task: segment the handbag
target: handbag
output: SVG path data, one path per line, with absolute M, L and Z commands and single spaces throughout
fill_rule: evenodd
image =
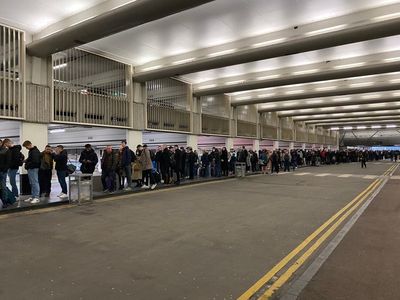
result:
M 69 161 L 68 160 L 69 164 L 67 164 L 67 174 L 70 175 L 74 173 L 76 171 L 77 167 Z

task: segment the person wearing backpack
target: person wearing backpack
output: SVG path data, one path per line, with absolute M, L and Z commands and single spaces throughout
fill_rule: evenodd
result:
M 41 154 L 37 147 L 32 145 L 31 141 L 25 140 L 23 145 L 28 151 L 28 157 L 25 161 L 25 168 L 28 172 L 29 184 L 30 182 L 32 196 L 23 202 L 29 202 L 32 204 L 36 204 L 40 203 L 39 196 L 40 198 L 40 188 L 38 175 L 41 162 Z
M 13 145 L 13 142 L 9 139 L 5 139 L 4 144 L 5 142 L 5 146 L 9 149 L 10 160 L 10 164 L 9 166 L 8 175 L 9 179 L 12 190 L 12 192 L 17 200 L 19 197 L 19 190 L 17 186 L 16 179 L 17 174 L 19 169 L 23 164 L 25 159 L 24 155 L 21 153 L 22 147 L 19 145 Z

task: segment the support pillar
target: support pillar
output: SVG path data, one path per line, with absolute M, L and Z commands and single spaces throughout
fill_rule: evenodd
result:
M 192 148 L 194 152 L 195 151 L 198 151 L 198 136 L 196 135 L 192 135 L 188 134 L 187 137 L 187 146 Z
M 303 142 L 302 147 L 303 150 L 306 149 L 306 143 L 304 143 Z
M 279 148 L 279 141 L 277 140 L 278 141 L 274 141 L 273 144 L 273 150 L 275 150 Z
M 127 144 L 131 150 L 132 149 L 134 152 L 137 146 L 138 145 L 143 143 L 143 133 L 142 131 L 130 130 L 126 130 L 126 138 Z
M 226 138 L 226 140 L 225 144 L 228 151 L 229 151 L 229 150 L 234 148 L 234 142 L 233 138 Z
M 290 142 L 289 145 L 289 150 L 295 149 L 294 148 L 294 142 Z
M 253 151 L 256 151 L 258 154 L 258 152 L 260 149 L 260 140 L 253 140 Z
M 21 122 L 20 127 L 20 141 L 21 147 L 24 141 L 28 140 L 42 152 L 45 148 L 48 143 L 48 125 L 39 123 Z M 28 156 L 28 151 L 22 146 L 22 152 L 27 159 Z M 25 169 L 23 167 L 21 172 L 26 173 Z

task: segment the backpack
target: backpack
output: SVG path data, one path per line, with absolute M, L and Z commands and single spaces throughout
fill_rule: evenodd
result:
M 12 191 L 7 187 L 6 190 L 6 199 L 1 199 L 3 200 L 3 204 L 6 205 L 12 205 L 16 202 L 16 198 Z

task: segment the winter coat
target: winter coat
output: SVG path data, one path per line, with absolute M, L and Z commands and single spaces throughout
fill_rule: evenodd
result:
M 53 157 L 55 164 L 55 170 L 60 171 L 67 171 L 67 167 L 68 157 L 66 150 L 64 150 L 58 154 L 54 154 Z
M 153 166 L 151 157 L 150 150 L 146 148 L 144 148 L 143 151 L 142 151 L 139 159 L 143 168 L 144 171 L 153 169 Z
M 42 152 L 41 155 L 41 162 L 40 169 L 43 170 L 52 170 L 53 168 L 53 155 L 50 153 Z
M 122 154 L 120 158 L 120 164 L 122 168 L 127 167 L 125 166 L 130 166 L 132 161 L 132 153 L 128 146 L 125 146 L 123 149 Z
M 40 168 L 41 160 L 41 154 L 37 147 L 35 145 L 34 147 L 30 149 L 28 153 L 28 157 L 25 162 L 25 170 L 34 169 Z
M 1 147 L 0 150 L 0 172 L 7 172 L 7 171 L 9 168 L 11 162 L 10 161 L 10 153 L 8 149 L 4 147 Z
M 10 148 L 9 149 L 11 157 L 10 158 L 10 164 L 9 168 L 12 169 L 17 169 L 24 164 L 23 163 L 23 162 L 25 158 L 24 156 L 21 152 L 22 148 L 20 145 L 16 145 Z
M 81 167 L 80 169 L 82 173 L 89 174 L 93 174 L 93 173 L 98 162 L 98 157 L 94 150 L 92 149 L 91 148 L 88 152 L 87 150 L 82 151 L 79 161 L 81 163 Z M 86 161 L 91 161 L 89 162 Z
M 116 155 L 113 150 L 110 154 L 106 151 L 105 151 L 102 158 L 101 163 L 101 167 L 102 171 L 107 171 L 105 172 L 114 171 L 117 169 L 117 159 Z

